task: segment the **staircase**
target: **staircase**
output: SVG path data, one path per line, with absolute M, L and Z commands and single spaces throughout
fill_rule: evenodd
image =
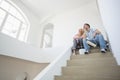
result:
M 68 62 L 67 60 L 67 67 L 63 67 L 62 70 L 62 75 L 60 76 L 55 76 L 55 80 L 120 80 L 120 66 L 118 66 L 116 62 L 114 57 L 113 57 L 111 52 L 104 53 L 100 53 L 100 52 L 96 50 L 92 50 L 94 51 L 90 53 L 92 54 L 84 55 L 71 56 L 71 58 Z

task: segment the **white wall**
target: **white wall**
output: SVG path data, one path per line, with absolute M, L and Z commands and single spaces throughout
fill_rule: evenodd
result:
M 19 41 L 4 34 L 0 33 L 0 55 L 4 55 L 13 57 L 22 59 L 36 62 L 41 63 L 49 63 L 53 61 L 55 59 L 60 55 L 61 55 L 62 52 L 68 48 L 62 47 L 50 48 L 42 49 L 36 48 L 32 46 L 25 43 Z
M 96 1 L 95 0 L 90 3 L 88 3 L 85 5 L 80 5 L 82 6 L 77 8 L 79 9 L 71 10 L 67 10 L 66 12 L 62 12 L 58 14 L 53 15 L 41 20 L 34 12 L 33 13 L 31 9 L 26 6 L 28 5 L 30 5 L 19 0 L 11 0 L 16 4 L 18 5 L 28 18 L 29 22 L 30 20 L 31 27 L 30 25 L 30 30 L 28 35 L 28 39 L 27 42 L 32 45 L 36 47 L 41 47 L 42 43 L 42 40 L 43 36 L 42 36 L 44 24 L 45 26 L 48 23 L 52 23 L 54 26 L 54 30 L 53 34 L 54 32 L 53 39 L 53 47 L 60 46 L 64 46 L 62 45 L 72 43 L 72 38 L 74 34 L 75 34 L 80 27 L 82 27 L 85 22 L 89 23 L 92 26 L 98 27 L 104 32 L 104 28 L 102 24 L 101 20 L 96 3 Z M 103 33 L 104 34 L 105 36 L 105 33 Z
M 63 13 L 58 14 L 49 20 L 50 23 L 53 23 L 54 27 L 54 31 L 53 34 L 54 32 L 53 41 L 53 46 L 59 46 L 67 44 L 72 43 L 74 34 L 78 31 L 79 28 L 82 28 L 84 23 L 86 22 L 90 24 L 91 26 L 98 27 L 104 32 L 104 27 L 103 27 L 99 12 L 95 1 L 92 2 L 82 6 L 81 7 L 77 9 L 72 11 L 68 11 Z M 104 34 L 105 36 L 105 33 Z
M 119 46 L 120 38 L 120 34 L 119 36 L 120 32 L 119 34 L 120 30 L 120 25 L 119 27 L 120 23 L 120 8 L 119 10 L 120 6 L 119 3 L 120 5 L 120 0 L 98 0 L 98 3 L 100 11 L 104 25 L 108 35 L 108 37 L 110 41 L 113 53 L 114 53 L 114 57 L 115 56 L 118 63 L 120 66 L 120 44 Z

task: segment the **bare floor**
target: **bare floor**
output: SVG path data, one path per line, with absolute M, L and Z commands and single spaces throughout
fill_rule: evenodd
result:
M 11 57 L 0 55 L 0 80 L 25 80 L 25 77 L 27 77 L 27 79 L 26 80 L 33 80 L 34 77 L 45 68 L 48 64 L 49 63 L 37 63 L 29 61 L 24 60 Z

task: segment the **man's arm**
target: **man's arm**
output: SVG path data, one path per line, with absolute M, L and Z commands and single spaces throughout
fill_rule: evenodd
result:
M 96 29 L 93 35 L 94 38 L 97 34 L 101 34 L 101 32 L 97 29 Z

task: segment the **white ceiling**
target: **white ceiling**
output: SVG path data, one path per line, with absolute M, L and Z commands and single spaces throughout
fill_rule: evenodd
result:
M 81 6 L 91 2 L 96 0 L 21 0 L 31 11 L 35 13 L 35 16 L 36 14 L 39 18 L 43 19 L 42 18 L 49 16 L 55 15 L 62 12 L 75 9 L 81 7 Z

